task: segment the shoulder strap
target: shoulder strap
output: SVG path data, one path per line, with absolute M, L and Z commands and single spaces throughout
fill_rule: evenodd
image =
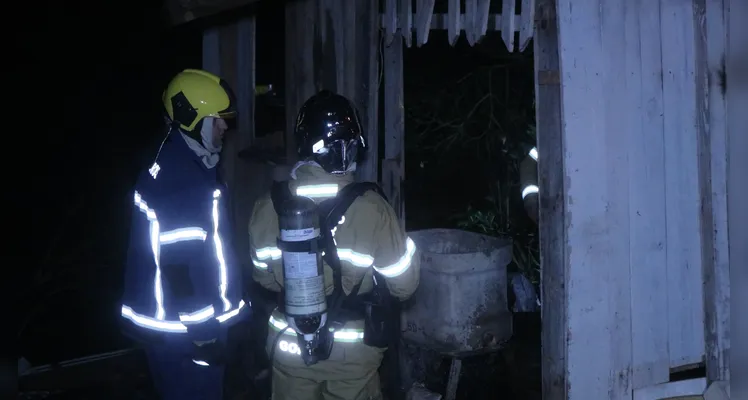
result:
M 284 201 L 290 199 L 292 196 L 289 186 L 289 181 L 273 181 L 271 189 L 271 199 L 276 213 L 280 212 L 280 208 Z
M 356 199 L 364 194 L 368 191 L 374 191 L 386 198 L 380 187 L 376 183 L 368 182 L 355 182 L 347 185 L 333 198 L 323 201 L 320 205 L 320 223 L 324 228 L 324 233 L 323 241 L 324 245 L 327 250 L 324 255 L 324 259 L 333 271 L 333 277 L 335 289 L 333 296 L 333 303 L 330 308 L 333 310 L 337 310 L 345 299 L 356 297 L 363 281 L 358 283 L 352 290 L 349 295 L 345 296 L 342 287 L 341 265 L 334 240 L 329 233 L 338 223 L 342 217 Z
M 326 200 L 320 204 L 320 212 L 322 220 L 329 229 L 333 228 L 347 211 L 355 200 L 370 190 L 376 192 L 386 200 L 386 197 L 379 185 L 372 182 L 353 182 L 344 187 L 334 198 Z

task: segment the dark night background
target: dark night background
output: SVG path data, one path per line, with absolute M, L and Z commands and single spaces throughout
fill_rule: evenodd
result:
M 130 209 L 129 195 L 145 150 L 157 133 L 161 123 L 161 93 L 172 76 L 184 68 L 201 68 L 202 28 L 223 16 L 170 29 L 160 1 L 139 0 L 121 4 L 112 2 L 59 2 L 43 5 L 42 18 L 24 26 L 14 45 L 19 46 L 18 60 L 21 89 L 22 112 L 27 112 L 22 140 L 34 146 L 24 151 L 31 157 L 21 169 L 28 172 L 33 239 L 30 243 L 32 259 L 21 288 L 19 342 L 18 353 L 36 365 L 124 348 L 132 345 L 119 334 L 116 322 L 120 315 L 115 305 L 121 291 L 122 265 L 127 243 Z M 408 229 L 457 226 L 468 206 L 486 207 L 484 199 L 495 192 L 496 181 L 503 184 L 518 156 L 506 157 L 513 137 L 523 137 L 534 118 L 531 50 L 509 56 L 498 34 L 490 33 L 478 47 L 470 48 L 463 34 L 455 48 L 448 47 L 446 32 L 432 32 L 427 46 L 405 51 L 405 97 L 409 115 L 406 125 L 407 156 L 406 209 Z M 409 114 L 424 115 L 423 108 L 455 108 L 453 103 L 460 98 L 475 102 L 476 93 L 468 94 L 460 79 L 472 74 L 476 88 L 499 87 L 503 101 L 480 113 L 498 118 L 501 127 L 485 129 L 492 139 L 488 141 L 468 122 L 459 126 L 470 136 L 443 150 L 428 150 L 422 135 L 435 130 Z M 258 7 L 256 83 L 284 86 L 284 15 L 281 1 Z M 256 114 L 257 124 L 270 128 L 260 100 Z M 501 227 L 479 228 L 463 226 L 491 234 L 506 234 Z M 490 81 L 490 72 L 500 70 L 499 78 Z M 489 74 L 488 82 L 476 74 Z M 507 186 L 517 191 L 515 181 Z

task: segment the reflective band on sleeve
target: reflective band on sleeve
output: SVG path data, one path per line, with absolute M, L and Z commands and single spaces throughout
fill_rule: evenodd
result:
M 364 333 L 362 329 L 341 329 L 334 332 L 334 340 L 341 342 L 354 342 L 363 341 Z M 277 319 L 270 315 L 269 322 L 270 327 L 277 331 L 285 329 L 288 325 L 285 321 Z M 296 331 L 290 327 L 284 331 L 284 335 L 296 336 Z
M 383 267 L 373 267 L 386 278 L 393 278 L 399 276 L 408 270 L 412 263 L 413 257 L 416 251 L 416 244 L 407 236 L 406 243 L 406 249 L 405 254 L 401 256 L 399 260 L 391 265 Z
M 197 360 L 193 359 L 193 363 L 197 364 L 197 365 L 206 367 L 210 365 L 205 361 L 201 360 Z
M 538 160 L 538 152 L 536 147 L 534 147 L 529 151 L 528 155 L 532 158 L 537 162 Z
M 522 199 L 532 194 L 536 194 L 539 193 L 539 187 L 535 185 L 528 185 L 523 189 L 522 194 Z

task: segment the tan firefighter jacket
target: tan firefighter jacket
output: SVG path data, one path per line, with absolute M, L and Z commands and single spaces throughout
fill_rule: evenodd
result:
M 539 207 L 538 194 L 539 190 L 538 181 L 538 154 L 537 150 L 534 146 L 529 152 L 520 165 L 520 178 L 521 194 L 526 212 L 531 219 L 537 223 L 539 215 Z
M 410 297 L 415 291 L 419 282 L 419 258 L 416 254 L 416 246 L 403 230 L 394 211 L 384 198 L 370 190 L 355 200 L 333 231 L 341 266 L 342 285 L 345 293 L 349 295 L 354 286 L 363 281 L 358 293 L 363 294 L 372 291 L 372 267 L 385 277 L 387 286 L 393 296 L 402 301 Z M 283 284 L 283 271 L 280 251 L 277 247 L 277 238 L 279 234 L 278 219 L 269 193 L 256 201 L 249 224 L 250 248 L 253 265 L 253 279 L 269 290 L 279 292 Z M 316 201 L 322 201 L 335 195 L 339 189 L 354 181 L 352 174 L 330 175 L 315 163 L 301 162 L 292 171 L 289 186 L 292 193 L 309 197 Z M 331 295 L 333 291 L 333 271 L 325 262 L 324 267 L 326 294 Z M 277 310 L 271 318 L 270 324 L 277 329 L 284 327 L 285 323 L 279 320 Z M 345 327 L 362 328 L 360 321 L 354 321 Z

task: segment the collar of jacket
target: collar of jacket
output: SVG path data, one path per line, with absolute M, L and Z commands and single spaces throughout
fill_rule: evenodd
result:
M 293 193 L 300 187 L 304 186 L 323 185 L 327 185 L 336 184 L 338 190 L 354 181 L 354 175 L 353 171 L 345 174 L 331 174 L 327 172 L 320 166 L 316 163 L 312 161 L 301 161 L 296 164 L 292 170 L 290 175 L 292 179 L 289 182 L 289 187 Z

